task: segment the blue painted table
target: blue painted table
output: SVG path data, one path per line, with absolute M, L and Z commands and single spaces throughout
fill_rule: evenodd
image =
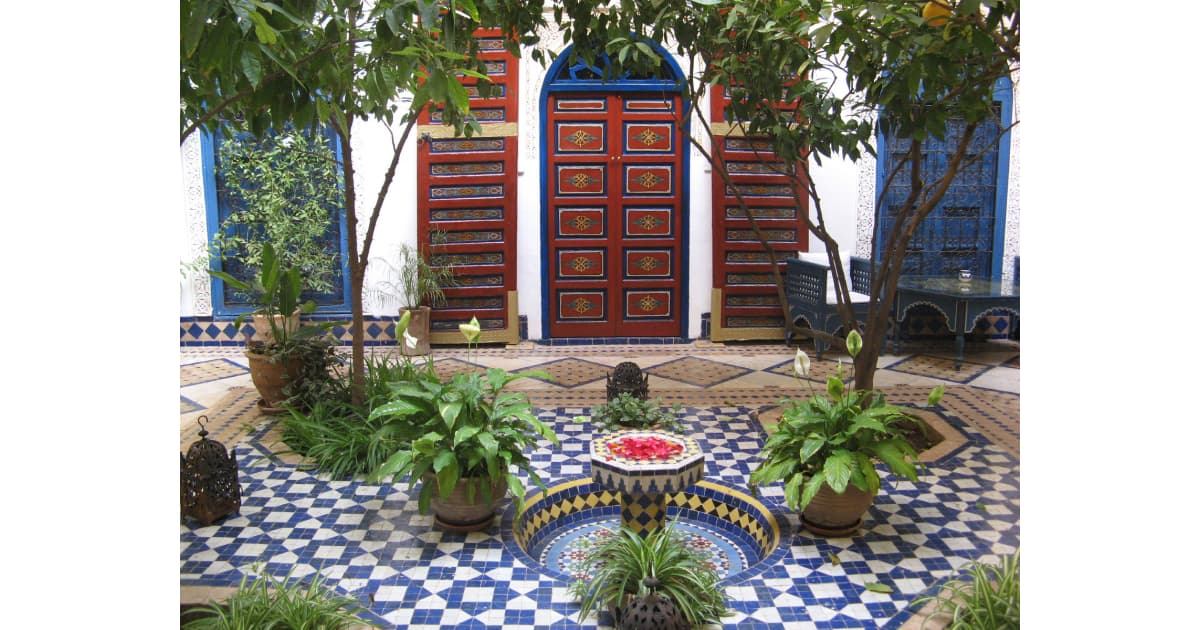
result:
M 896 325 L 905 318 L 909 308 L 922 304 L 936 309 L 946 318 L 947 326 L 955 335 L 955 370 L 961 368 L 965 343 L 965 333 L 974 328 L 981 317 L 1001 311 L 1019 316 L 1019 285 L 1009 281 L 997 281 L 982 279 L 961 280 L 956 276 L 909 276 L 899 279 L 896 296 Z M 893 351 L 898 352 L 899 343 L 898 334 L 893 334 Z

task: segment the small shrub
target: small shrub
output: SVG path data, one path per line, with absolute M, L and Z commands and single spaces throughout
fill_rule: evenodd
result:
M 658 425 L 665 430 L 682 434 L 684 427 L 677 413 L 683 408 L 677 403 L 671 406 L 669 411 L 663 408 L 661 399 L 642 400 L 631 394 L 622 392 L 614 399 L 593 407 L 591 418 L 579 416 L 574 419 L 578 422 L 592 422 L 598 431 L 607 432 L 628 428 L 646 429 Z

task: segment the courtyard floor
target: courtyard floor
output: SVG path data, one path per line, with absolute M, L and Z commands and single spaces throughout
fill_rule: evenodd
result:
M 578 605 L 566 593 L 570 582 L 525 554 L 513 539 L 511 503 L 485 533 L 457 534 L 433 529 L 433 517 L 420 515 L 405 485 L 371 485 L 359 480 L 329 480 L 301 468 L 295 459 L 273 454 L 287 447 L 277 441 L 274 417 L 260 415 L 242 352 L 234 347 L 180 347 L 180 451 L 198 439 L 197 417 L 207 416 L 210 437 L 233 449 L 240 465 L 241 512 L 211 526 L 180 520 L 180 579 L 182 603 L 223 597 L 256 564 L 273 574 L 304 578 L 320 571 L 334 588 L 361 601 L 374 621 L 390 628 L 578 628 Z M 881 356 L 876 383 L 894 403 L 921 405 L 932 385 L 947 385 L 942 405 L 926 415 L 946 439 L 922 457 L 927 467 L 917 484 L 885 475 L 881 492 L 854 537 L 824 538 L 808 532 L 783 502 L 782 487 L 762 488 L 755 499 L 769 510 L 781 537 L 775 551 L 725 581 L 732 615 L 722 620 L 727 628 L 907 628 L 920 624 L 910 607 L 912 599 L 931 593 L 969 561 L 1013 552 L 1020 544 L 1019 345 L 1004 341 L 969 343 L 962 370 L 954 371 L 952 340 L 906 343 L 899 354 Z M 533 454 L 534 463 L 551 489 L 590 477 L 590 426 L 570 421 L 605 399 L 605 377 L 618 362 L 635 361 L 650 377 L 650 396 L 683 406 L 688 428 L 707 454 L 706 479 L 749 495 L 748 479 L 780 398 L 805 396 L 809 388 L 790 375 L 794 351 L 781 344 L 717 344 L 699 341 L 674 345 L 546 346 L 532 343 L 475 350 L 468 364 L 465 348 L 435 348 L 431 356 L 442 373 L 485 366 L 547 370 L 551 379 L 524 379 L 511 386 L 524 391 L 562 440 L 561 448 L 542 448 Z M 814 363 L 811 378 L 819 384 L 837 366 L 836 355 Z M 891 593 L 868 591 L 866 584 L 886 584 Z M 581 626 L 596 627 L 598 618 L 592 615 Z

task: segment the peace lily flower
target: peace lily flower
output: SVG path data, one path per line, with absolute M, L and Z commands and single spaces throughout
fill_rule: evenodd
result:
M 863 343 L 861 336 L 857 330 L 852 330 L 847 334 L 846 341 L 847 350 L 851 357 L 856 357 L 859 352 L 861 351 Z
M 797 350 L 793 365 L 795 376 L 808 376 L 810 365 L 810 360 L 807 354 L 800 349 Z
M 407 329 L 410 323 L 412 314 L 411 310 L 406 310 L 401 316 L 396 325 L 397 334 L 407 334 Z
M 469 323 L 461 324 L 459 326 L 460 331 L 470 344 L 476 341 L 480 335 L 481 328 L 478 319 L 473 316 Z
M 412 335 L 406 330 L 404 330 L 403 333 L 404 342 L 409 349 L 415 350 L 417 346 L 418 342 L 418 338 Z

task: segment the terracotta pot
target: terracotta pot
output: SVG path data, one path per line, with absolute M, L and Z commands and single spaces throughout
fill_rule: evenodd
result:
M 274 335 L 270 320 L 266 315 L 256 313 L 251 317 L 255 334 L 251 337 L 250 342 L 261 342 L 268 345 L 274 341 Z M 275 326 L 281 328 L 289 334 L 299 329 L 300 323 L 300 312 L 298 308 L 288 317 L 277 315 L 273 316 Z
M 469 480 L 465 478 L 459 480 L 450 496 L 443 500 L 436 490 L 431 502 L 431 508 L 435 516 L 436 524 L 445 529 L 461 532 L 480 531 L 488 529 L 492 524 L 497 508 L 506 496 L 507 490 L 506 480 L 501 479 L 492 483 L 492 503 L 484 503 L 480 481 L 487 482 L 482 478 L 473 478 Z M 467 495 L 467 482 L 475 483 L 474 501 L 468 502 Z M 426 473 L 422 478 L 424 482 L 436 484 L 436 479 L 432 473 Z
M 400 317 L 406 312 L 411 311 L 412 315 L 407 331 L 411 335 L 417 338 L 417 344 L 415 349 L 408 347 L 402 334 L 397 338 L 397 342 L 403 355 L 408 356 L 424 356 L 430 354 L 430 346 L 429 342 L 431 330 L 431 308 L 427 306 L 422 306 L 414 309 L 403 309 L 399 310 Z
M 283 393 L 284 386 L 300 377 L 301 370 L 303 363 L 299 360 L 291 360 L 281 359 L 277 362 L 271 362 L 266 355 L 248 350 L 244 353 L 249 363 L 251 378 L 261 398 L 259 405 L 260 410 L 269 414 L 278 414 L 287 411 L 279 406 L 287 398 Z
M 825 483 L 801 514 L 801 520 L 806 529 L 823 536 L 845 536 L 854 532 L 861 525 L 862 517 L 873 502 L 874 495 L 863 491 L 852 484 L 848 485 L 844 493 L 838 494 Z

